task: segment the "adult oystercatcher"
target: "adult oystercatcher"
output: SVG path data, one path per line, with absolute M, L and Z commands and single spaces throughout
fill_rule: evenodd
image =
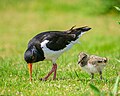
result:
M 102 71 L 103 69 L 106 65 L 107 61 L 108 61 L 106 57 L 101 57 L 94 55 L 89 55 L 83 52 L 82 51 L 79 55 L 79 58 L 78 63 L 81 67 L 81 68 L 87 72 L 87 73 L 91 74 L 91 79 L 95 78 L 94 77 L 94 73 L 98 73 L 98 71 L 100 75 L 100 79 L 102 79 Z
M 43 78 L 41 79 L 43 80 L 47 80 L 50 75 L 54 72 L 53 80 L 56 79 L 57 64 L 56 63 L 57 58 L 63 53 L 69 49 L 76 43 L 77 43 L 78 40 L 82 34 L 91 29 L 92 28 L 86 27 L 88 26 L 77 28 L 73 28 L 76 26 L 72 27 L 70 30 L 64 31 L 51 31 L 43 32 L 37 35 L 30 40 L 28 44 L 28 47 L 24 54 L 24 58 L 25 60 L 28 64 L 29 72 L 30 76 L 30 80 L 32 80 L 32 63 L 34 63 L 40 61 L 47 60 L 51 60 L 53 64 L 53 66 L 50 72 Z

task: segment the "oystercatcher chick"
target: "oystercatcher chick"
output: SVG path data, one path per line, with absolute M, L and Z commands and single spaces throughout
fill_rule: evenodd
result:
M 108 58 L 96 56 L 94 55 L 90 55 L 90 56 L 87 54 L 83 52 L 82 51 L 79 55 L 78 63 L 81 67 L 81 68 L 87 72 L 87 73 L 91 74 L 91 79 L 95 78 L 94 77 L 94 73 L 98 73 L 98 71 L 100 75 L 100 79 L 102 79 L 102 71 L 104 67 L 105 67 L 108 60 L 106 59 Z
M 73 28 L 76 26 L 72 27 L 70 30 L 64 31 L 51 31 L 43 32 L 39 34 L 34 37 L 29 41 L 27 49 L 24 54 L 24 58 L 27 63 L 28 63 L 30 78 L 31 81 L 32 79 L 32 63 L 34 63 L 40 61 L 47 60 L 51 60 L 53 65 L 51 71 L 43 78 L 41 79 L 43 80 L 47 80 L 50 75 L 54 72 L 53 79 L 53 80 L 56 79 L 56 75 L 57 67 L 56 61 L 60 55 L 69 49 L 76 43 L 77 43 L 78 40 L 82 34 L 83 34 L 87 31 L 91 29 L 92 28 L 86 27 L 88 26 L 77 28 Z

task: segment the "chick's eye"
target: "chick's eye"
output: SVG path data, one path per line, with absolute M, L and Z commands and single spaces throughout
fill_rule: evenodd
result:
M 98 61 L 98 63 L 102 63 L 102 61 Z

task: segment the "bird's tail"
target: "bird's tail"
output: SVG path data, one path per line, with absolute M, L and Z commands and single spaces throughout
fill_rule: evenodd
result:
M 85 31 L 89 31 L 91 28 L 87 26 L 77 28 L 76 29 L 74 25 L 73 27 L 66 32 L 69 34 L 75 34 L 77 37 L 87 32 Z
M 98 61 L 97 59 L 97 63 L 103 66 L 107 66 L 106 65 L 108 61 L 108 58 L 104 57 L 103 58 L 101 57 L 100 56 Z

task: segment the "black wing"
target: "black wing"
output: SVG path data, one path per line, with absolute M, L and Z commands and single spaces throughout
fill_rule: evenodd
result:
M 52 31 L 52 33 L 47 35 L 46 39 L 50 41 L 45 45 L 51 50 L 57 51 L 65 48 L 66 46 L 67 45 L 71 43 L 69 42 L 76 40 L 76 36 L 73 34 L 69 34 L 61 32 L 53 33 Z

